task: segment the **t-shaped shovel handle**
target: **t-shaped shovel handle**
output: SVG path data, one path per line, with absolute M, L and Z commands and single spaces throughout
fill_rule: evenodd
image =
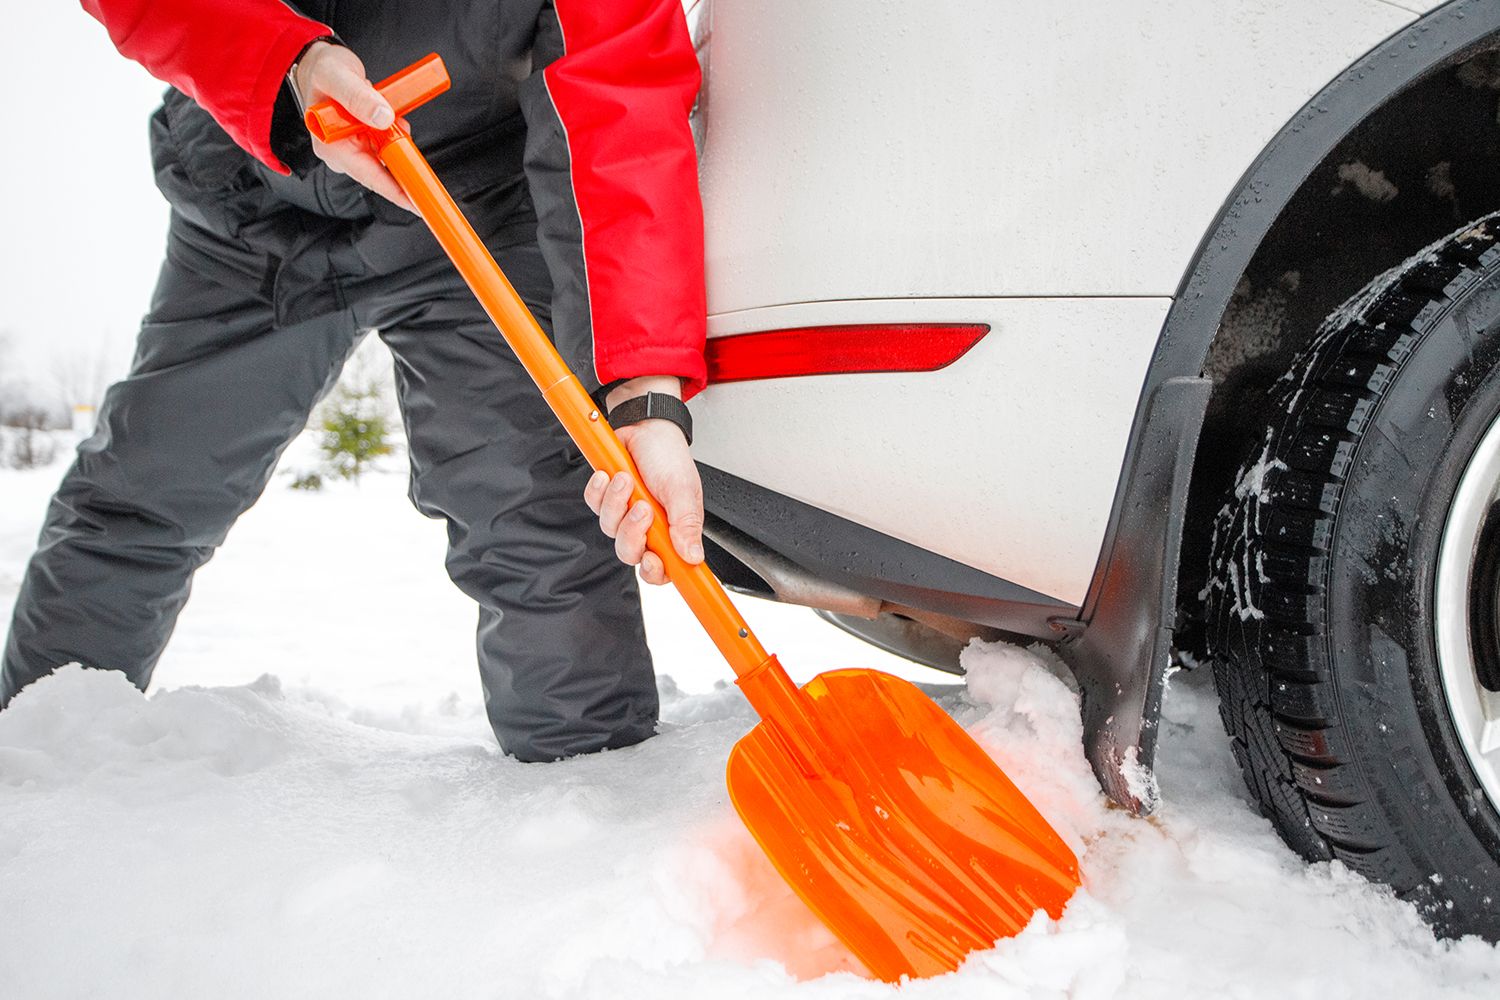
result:
M 451 82 L 443 62 L 438 53 L 433 53 L 378 83 L 376 88 L 391 106 L 397 119 L 448 90 Z M 305 120 L 309 131 L 322 143 L 333 143 L 370 129 L 334 101 L 324 101 L 308 109 Z
M 334 102 L 323 102 L 308 109 L 304 121 L 313 135 L 325 143 L 363 134 L 421 215 L 592 467 L 610 473 L 629 472 L 635 484 L 630 506 L 643 499 L 650 504 L 654 515 L 648 534 L 648 548 L 660 558 L 668 576 L 733 669 L 749 701 L 786 741 L 810 774 L 821 756 L 803 696 L 774 658 L 765 651 L 706 564 L 691 564 L 678 557 L 670 537 L 667 516 L 659 503 L 646 492 L 633 460 L 578 379 L 574 376 L 411 139 L 400 117 L 449 88 L 449 79 L 441 58 L 434 53 L 376 85 L 394 108 L 398 120 L 386 130 L 367 127 Z

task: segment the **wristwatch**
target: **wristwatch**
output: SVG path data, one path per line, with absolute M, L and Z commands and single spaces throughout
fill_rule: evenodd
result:
M 691 446 L 693 438 L 691 413 L 682 401 L 669 394 L 649 392 L 621 402 L 608 412 L 607 419 L 610 425 L 615 428 L 632 425 L 648 419 L 664 419 L 678 426 Z
M 343 44 L 334 36 L 329 35 L 316 38 L 307 43 L 298 54 L 291 64 L 286 75 L 286 82 L 299 116 L 305 115 L 306 109 L 300 90 L 297 84 L 296 75 L 302 59 L 310 48 L 319 41 L 336 45 Z

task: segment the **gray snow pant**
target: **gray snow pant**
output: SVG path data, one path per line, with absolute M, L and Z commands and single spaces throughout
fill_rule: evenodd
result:
M 344 309 L 279 327 L 269 298 L 204 276 L 215 270 L 190 266 L 208 235 L 174 217 L 169 249 L 129 376 L 107 393 L 95 434 L 83 444 L 54 499 L 20 591 L 0 673 L 0 708 L 28 683 L 71 661 L 121 671 L 144 690 L 189 593 L 191 577 L 213 554 L 238 516 L 260 496 L 284 447 L 304 428 L 312 406 L 334 385 L 342 365 L 367 329 L 377 328 L 395 356 L 399 397 L 410 446 L 412 501 L 423 514 L 448 521 L 450 577 L 479 606 L 478 657 L 489 718 L 502 747 L 522 760 L 540 761 L 640 742 L 656 727 L 658 702 L 633 571 L 619 563 L 580 496 L 589 471 L 521 368 L 445 258 L 339 289 Z M 536 243 L 494 248 L 501 267 L 546 326 L 551 283 Z

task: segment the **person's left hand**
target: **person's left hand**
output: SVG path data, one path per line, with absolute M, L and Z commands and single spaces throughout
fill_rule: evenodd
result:
M 334 100 L 362 123 L 373 128 L 386 129 L 397 121 L 388 101 L 367 78 L 363 64 L 353 52 L 341 44 L 314 41 L 297 61 L 293 84 L 304 107 L 328 99 Z M 329 145 L 312 138 L 313 151 L 332 171 L 346 175 L 395 204 L 413 213 L 417 210 L 381 161 L 367 137 L 359 136 Z
M 666 512 L 671 540 L 678 555 L 689 563 L 703 562 L 702 528 L 704 518 L 701 481 L 684 436 L 678 426 L 665 420 L 653 419 L 621 428 L 616 432 L 639 469 L 646 491 L 658 501 Z M 616 555 L 626 564 L 639 566 L 641 578 L 656 586 L 669 582 L 660 558 L 646 549 L 646 533 L 654 518 L 651 506 L 643 500 L 628 504 L 634 483 L 631 476 L 623 471 L 612 478 L 605 472 L 595 472 L 583 494 L 605 534 L 615 540 Z M 609 406 L 646 391 L 643 378 L 621 385 L 609 395 Z M 652 376 L 649 391 L 680 393 L 677 378 L 661 381 Z

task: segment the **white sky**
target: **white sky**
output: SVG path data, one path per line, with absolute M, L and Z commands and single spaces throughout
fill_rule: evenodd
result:
M 154 187 L 147 142 L 147 121 L 165 86 L 114 51 L 105 30 L 73 1 L 27 4 L 0 36 L 0 80 L 7 95 L 0 173 L 6 208 L 0 239 L 0 331 L 8 331 L 22 375 L 46 380 L 52 355 L 78 352 L 95 355 L 106 340 L 123 365 L 148 300 L 160 262 L 167 219 L 167 206 Z

